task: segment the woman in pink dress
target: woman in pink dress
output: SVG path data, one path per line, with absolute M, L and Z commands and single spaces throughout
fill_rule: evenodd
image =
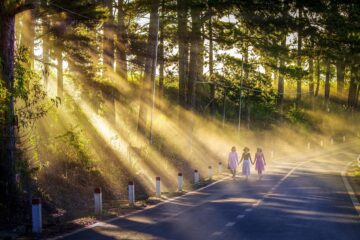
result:
M 230 170 L 233 176 L 234 179 L 236 175 L 236 170 L 237 168 L 239 163 L 238 162 L 238 157 L 235 146 L 233 146 L 230 153 L 229 152 L 228 161 L 228 167 Z
M 259 180 L 261 180 L 263 171 L 265 170 L 265 166 L 266 164 L 265 158 L 261 148 L 257 148 L 257 151 L 255 155 L 255 168 L 258 172 L 259 178 Z

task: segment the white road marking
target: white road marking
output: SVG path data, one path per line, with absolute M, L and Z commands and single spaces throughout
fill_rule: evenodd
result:
M 211 234 L 214 236 L 218 236 L 222 234 L 222 232 L 215 232 Z
M 253 207 L 255 207 L 259 206 L 262 202 L 264 200 L 261 199 L 259 200 L 255 203 L 254 202 Z
M 229 227 L 233 227 L 231 226 L 235 225 L 235 222 L 229 222 L 224 226 Z
M 246 211 L 244 212 L 250 212 L 254 209 L 250 208 L 248 208 L 244 210 Z
M 352 202 L 354 207 L 360 217 L 360 206 L 359 201 L 356 196 L 353 189 L 348 181 L 347 177 L 346 176 L 347 169 L 348 169 L 352 162 L 351 162 L 347 164 L 341 173 L 342 179 L 343 181 L 349 196 Z
M 241 219 L 245 217 L 245 215 L 239 215 L 238 214 L 237 219 Z

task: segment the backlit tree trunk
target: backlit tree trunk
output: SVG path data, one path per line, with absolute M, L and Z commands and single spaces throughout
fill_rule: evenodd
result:
M 318 96 L 320 85 L 321 70 L 320 65 L 320 56 L 317 56 L 316 72 L 316 81 L 317 79 L 316 83 L 315 96 Z
M 155 81 L 156 60 L 157 54 L 158 39 L 159 23 L 159 16 L 158 12 L 159 6 L 159 0 L 154 0 L 151 4 L 150 22 L 147 51 L 145 65 L 144 77 L 143 80 L 141 97 L 140 102 L 139 116 L 138 125 L 138 132 L 144 136 L 146 136 L 146 130 L 149 104 L 150 106 L 152 101 L 151 96 L 151 86 L 152 80 Z
M 187 25 L 188 9 L 186 4 L 187 0 L 178 0 L 177 3 L 178 35 L 179 55 L 179 102 L 181 109 L 185 109 L 187 104 L 186 103 L 187 96 L 186 91 L 186 87 L 188 80 L 187 78 L 189 61 L 189 47 L 188 34 Z M 180 114 L 182 111 L 180 108 Z M 182 119 L 181 115 L 179 119 Z
M 55 51 L 55 56 L 57 60 L 57 96 L 62 99 L 63 97 L 63 61 L 62 50 L 58 48 Z
M 116 69 L 115 69 L 117 77 L 114 84 L 116 90 L 114 94 L 115 102 L 115 123 L 117 124 L 119 119 L 121 118 L 120 108 L 121 108 L 120 98 L 121 98 L 120 94 L 122 82 L 127 82 L 128 78 L 127 50 L 127 31 L 125 23 L 124 0 L 119 0 L 117 10 L 118 10 L 117 17 L 117 29 L 116 34 L 117 38 L 116 47 Z
M 357 85 L 356 81 L 357 69 L 354 63 L 352 63 L 350 71 L 351 71 L 350 82 L 348 94 L 348 107 L 350 108 L 354 108 L 356 105 L 356 101 Z
M 314 96 L 314 61 L 312 56 L 310 56 L 309 61 L 309 94 L 310 96 Z
M 21 34 L 23 35 L 22 38 L 23 39 L 22 44 L 28 49 L 29 53 L 29 59 L 31 64 L 31 68 L 35 67 L 34 66 L 34 50 L 35 30 L 35 11 L 33 10 L 29 10 L 23 13 L 23 25 L 26 26 L 26 30 L 22 31 Z
M 9 14 L 6 13 L 6 8 L 3 1 L 0 4 L 0 21 L 1 25 L 0 30 L 0 57 L 1 61 L 0 70 L 0 78 L 1 84 L 10 95 L 0 104 L 4 107 L 4 113 L 0 115 L 0 174 L 0 208 L 2 204 L 5 211 L 6 217 L 9 217 L 9 213 L 13 210 L 16 199 L 15 165 L 15 131 L 13 122 L 14 118 L 14 99 L 12 95 L 14 82 L 14 55 L 15 33 L 15 15 Z
M 164 73 L 165 69 L 164 52 L 164 29 L 165 21 L 164 17 L 165 11 L 165 0 L 162 0 L 161 7 L 161 13 L 160 24 L 159 29 L 160 27 L 159 46 L 159 70 L 159 95 L 161 98 L 163 94 L 164 84 Z
M 187 98 L 187 102 L 188 108 L 194 110 L 195 104 L 196 82 L 198 81 L 199 75 L 200 58 L 201 56 L 200 52 L 201 46 L 201 26 L 200 17 L 201 11 L 199 7 L 192 7 L 191 10 L 192 26 L 192 30 L 190 34 L 190 44 L 191 42 L 190 51 L 189 76 L 187 90 L 188 93 Z
M 330 61 L 328 58 L 326 61 L 326 71 L 325 86 L 325 90 L 324 95 L 326 103 L 327 102 L 329 101 L 330 93 Z
M 127 46 L 126 41 L 127 43 L 127 36 L 124 17 L 125 14 L 123 8 L 124 0 L 119 0 L 118 5 L 118 29 L 116 33 L 117 33 L 117 49 L 116 47 L 117 55 L 116 73 L 120 76 L 120 81 L 127 81 L 127 57 L 126 52 Z
M 48 33 L 48 29 L 46 24 L 43 24 L 43 33 L 44 35 L 42 39 L 43 43 L 42 47 L 43 53 L 42 52 L 43 70 L 42 68 L 43 73 L 44 87 L 47 91 L 48 88 L 49 82 L 50 69 L 49 71 L 50 56 L 49 58 L 50 52 L 49 41 L 50 41 Z
M 284 79 L 283 74 L 279 72 L 278 77 L 278 104 L 281 114 L 283 110 L 284 94 Z M 280 70 L 284 68 L 285 66 L 284 56 L 280 56 L 279 65 Z M 286 46 L 286 36 L 283 36 L 281 42 L 282 47 L 285 48 Z
M 298 20 L 298 33 L 297 31 L 298 37 L 297 56 L 297 67 L 300 68 L 301 68 L 301 60 L 302 42 L 302 36 L 301 29 L 302 31 L 301 25 L 302 13 L 302 9 L 303 8 L 299 7 L 298 12 L 299 13 Z M 302 82 L 300 77 L 298 77 L 297 80 L 297 105 L 299 105 L 301 100 L 302 90 Z
M 113 9 L 113 0 L 104 0 L 104 4 L 108 9 L 110 13 L 110 17 L 104 24 L 103 29 L 104 33 L 103 38 L 103 58 L 105 70 L 105 77 L 111 82 L 115 85 L 114 72 L 114 55 L 115 51 L 114 38 L 114 18 L 112 13 Z M 106 119 L 112 123 L 115 123 L 115 92 L 111 91 L 110 96 L 108 92 L 103 94 L 105 99 L 105 108 L 106 106 L 105 113 Z
M 215 110 L 216 112 L 215 105 L 215 87 L 214 70 L 214 64 L 213 55 L 214 51 L 213 46 L 213 37 L 212 22 L 212 18 L 210 18 L 209 23 L 209 71 L 210 79 L 212 82 L 212 84 L 210 86 L 210 102 L 211 100 L 210 106 L 211 116 L 215 116 Z
M 338 97 L 342 97 L 343 93 L 344 85 L 344 79 L 345 65 L 343 60 L 337 60 L 336 65 L 337 83 L 337 93 Z

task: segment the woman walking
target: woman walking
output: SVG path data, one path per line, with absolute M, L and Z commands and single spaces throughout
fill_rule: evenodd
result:
M 233 176 L 231 177 L 235 178 L 236 174 L 236 170 L 238 166 L 239 162 L 238 164 L 238 154 L 237 154 L 235 146 L 234 145 L 231 149 L 231 152 L 229 153 L 228 162 L 228 167 L 230 170 Z
M 255 155 L 255 161 L 254 159 L 255 164 L 255 168 L 258 172 L 259 180 L 261 180 L 263 171 L 265 170 L 265 166 L 266 164 L 265 158 L 261 148 L 257 148 L 257 151 Z
M 253 164 L 251 159 L 250 150 L 248 147 L 245 147 L 243 151 L 244 151 L 241 158 L 240 163 L 243 161 L 242 170 L 242 175 L 246 176 L 246 180 L 248 180 L 248 178 L 251 174 L 250 170 L 251 164 Z

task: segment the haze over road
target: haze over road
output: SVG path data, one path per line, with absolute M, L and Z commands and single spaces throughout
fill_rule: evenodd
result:
M 167 203 L 135 214 L 126 218 L 122 218 L 108 223 L 104 223 L 90 229 L 63 238 L 69 240 L 92 239 L 96 240 L 109 239 L 247 239 L 274 239 L 278 240 L 299 239 L 342 239 L 351 240 L 360 239 L 360 219 L 354 207 L 345 187 L 341 176 L 341 172 L 347 164 L 355 159 L 359 147 L 357 143 L 345 147 L 326 151 L 320 154 L 314 153 L 312 157 L 296 156 L 271 162 L 269 169 L 261 182 L 257 180 L 257 176 L 253 175 L 247 183 L 242 177 L 236 180 L 226 179 L 199 192 L 189 194 Z

